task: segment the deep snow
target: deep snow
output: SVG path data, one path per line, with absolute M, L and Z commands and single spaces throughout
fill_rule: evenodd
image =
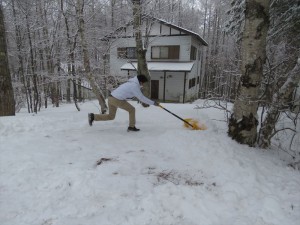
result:
M 128 121 L 128 113 L 119 109 L 115 121 L 97 122 L 90 128 L 87 122 L 87 112 L 98 112 L 96 100 L 80 104 L 81 112 L 77 111 L 74 105 L 66 104 L 56 108 L 43 109 L 36 115 L 27 113 L 25 109 L 13 117 L 0 117 L 0 225 L 172 225 L 298 225 L 300 220 L 300 173 L 287 166 L 273 151 L 267 151 L 238 144 L 227 136 L 226 123 L 222 121 L 224 113 L 216 109 L 194 110 L 195 104 L 162 104 L 168 109 L 184 118 L 195 118 L 206 124 L 208 129 L 204 131 L 195 131 L 184 128 L 182 122 L 158 107 L 145 108 L 133 102 L 136 107 L 138 133 L 126 132 Z

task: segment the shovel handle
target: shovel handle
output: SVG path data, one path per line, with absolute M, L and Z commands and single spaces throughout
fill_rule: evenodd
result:
M 181 120 L 193 128 L 194 128 L 192 124 L 191 124 L 187 121 L 183 119 L 177 115 L 173 113 L 167 109 L 163 107 L 163 106 L 159 104 L 159 108 L 160 107 L 169 113 Z

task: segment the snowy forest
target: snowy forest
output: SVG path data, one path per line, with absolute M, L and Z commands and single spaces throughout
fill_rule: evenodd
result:
M 1 59 L 0 100 L 0 116 L 13 115 L 25 107 L 29 113 L 39 113 L 41 108 L 58 107 L 65 103 L 72 103 L 80 111 L 77 103 L 96 97 L 100 102 L 107 97 L 106 90 L 116 86 L 122 81 L 114 74 L 109 74 L 109 47 L 103 38 L 134 19 L 133 9 L 137 4 L 140 8 L 140 15 L 148 15 L 159 18 L 199 34 L 207 41 L 208 45 L 201 54 L 203 67 L 200 73 L 200 85 L 197 98 L 207 100 L 205 105 L 197 105 L 197 109 L 214 107 L 224 111 L 224 118 L 228 124 L 228 135 L 239 143 L 264 148 L 279 148 L 293 159 L 292 166 L 298 167 L 300 154 L 299 144 L 300 120 L 300 88 L 298 88 L 300 80 L 300 4 L 298 0 L 173 0 L 5 0 L 1 0 L 1 34 L 6 44 L 1 43 L 1 58 L 7 50 L 7 59 Z M 4 71 L 9 71 L 10 78 L 5 77 Z M 228 104 L 233 104 L 233 109 L 229 111 Z M 1 66 L 9 66 L 6 70 Z

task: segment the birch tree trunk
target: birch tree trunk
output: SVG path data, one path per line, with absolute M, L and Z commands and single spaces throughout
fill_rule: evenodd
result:
M 132 0 L 133 6 L 133 15 L 134 21 L 133 26 L 136 44 L 136 49 L 138 64 L 137 73 L 145 75 L 148 79 L 150 81 L 151 79 L 147 65 L 146 58 L 146 56 L 147 48 L 144 48 L 143 44 L 141 26 L 141 4 L 140 0 Z M 143 91 L 144 95 L 150 98 L 151 95 L 151 91 L 150 86 L 151 82 L 145 82 Z
M 105 99 L 100 89 L 97 85 L 92 74 L 90 66 L 89 51 L 88 53 L 87 43 L 85 37 L 84 21 L 83 14 L 84 4 L 84 0 L 77 0 L 77 6 L 76 13 L 78 17 L 78 24 L 79 32 L 81 39 L 81 44 L 83 53 L 83 57 L 85 73 L 86 76 L 89 81 L 92 88 L 93 92 L 96 96 L 101 107 L 101 111 L 103 115 L 107 110 L 107 107 L 105 101 Z
M 229 130 L 227 134 L 239 143 L 254 146 L 256 142 L 258 121 L 257 117 L 258 101 L 259 89 L 263 73 L 263 67 L 266 57 L 266 42 L 269 20 L 269 0 L 246 0 L 245 19 L 245 25 L 242 37 L 241 52 L 242 63 L 241 64 L 241 70 L 242 74 L 239 85 L 238 95 L 233 108 L 233 112 L 229 121 Z
M 15 107 L 14 96 L 11 79 L 8 65 L 8 61 L 7 50 L 5 33 L 4 18 L 1 2 L 0 4 L 0 116 L 10 116 L 15 115 Z
M 272 104 L 268 111 L 267 115 L 263 123 L 262 123 L 259 141 L 259 146 L 263 148 L 268 148 L 270 145 L 272 136 L 273 136 L 276 123 L 280 113 L 280 110 L 289 106 L 285 105 L 285 103 L 289 101 L 288 100 L 295 89 L 298 85 L 300 81 L 300 59 L 299 57 L 297 63 L 294 68 L 290 73 L 286 81 L 282 87 L 280 88 L 279 93 L 274 94 Z

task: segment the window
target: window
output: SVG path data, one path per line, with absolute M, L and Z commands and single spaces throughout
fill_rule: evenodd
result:
M 195 86 L 196 80 L 196 78 L 193 78 L 189 80 L 189 89 Z
M 197 48 L 193 46 L 191 46 L 190 56 L 190 60 L 196 60 L 197 58 Z
M 126 48 L 117 48 L 117 52 L 118 58 L 126 58 Z
M 137 58 L 136 55 L 136 48 L 134 47 L 128 47 L 127 50 L 127 58 L 130 59 L 136 59 Z
M 117 48 L 117 52 L 118 58 L 127 59 L 134 59 L 138 58 L 136 56 L 136 48 L 134 47 L 120 47 L 122 48 Z
M 179 59 L 179 54 L 180 46 L 153 46 L 151 49 L 151 58 L 154 59 Z

